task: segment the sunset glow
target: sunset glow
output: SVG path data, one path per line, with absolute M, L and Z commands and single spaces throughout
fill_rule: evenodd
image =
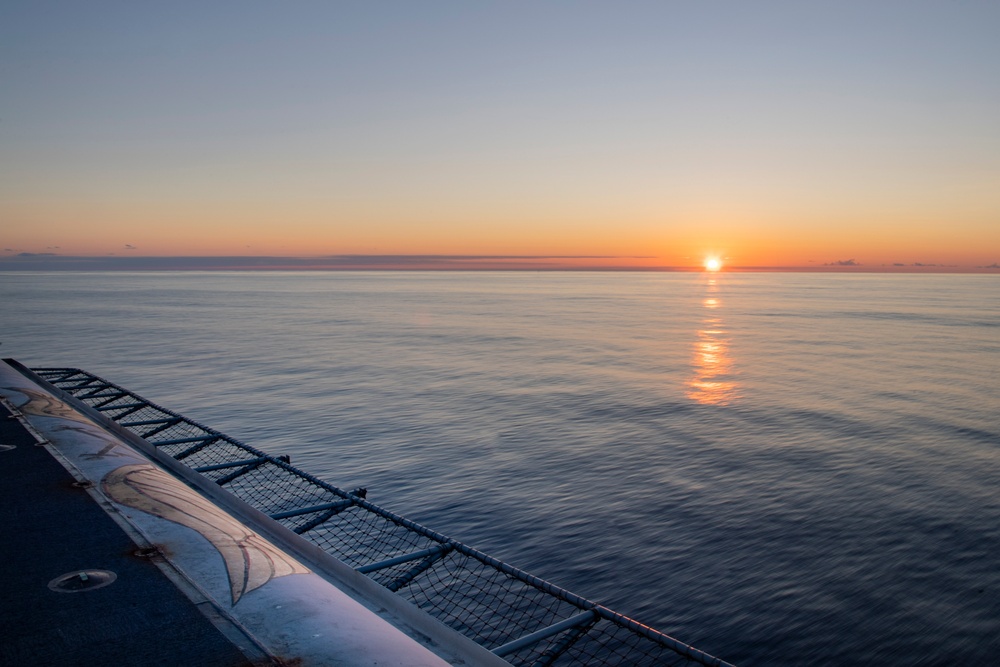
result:
M 714 257 L 710 257 L 705 260 L 704 265 L 706 270 L 710 272 L 715 272 L 719 271 L 722 267 L 722 261 L 718 258 Z

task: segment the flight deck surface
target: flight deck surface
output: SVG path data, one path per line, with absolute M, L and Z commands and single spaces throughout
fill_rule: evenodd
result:
M 101 508 L 84 483 L 75 479 L 5 406 L 0 406 L 0 472 L 0 534 L 0 560 L 5 566 L 4 594 L 0 598 L 0 626 L 6 629 L 0 647 L 0 664 L 9 665 L 196 665 L 255 665 L 160 569 L 146 546 L 137 543 Z M 94 571 L 114 573 L 113 583 L 89 589 L 77 573 L 90 571 L 89 580 L 99 580 Z M 49 585 L 63 575 L 72 575 L 63 586 L 73 592 L 59 592 Z

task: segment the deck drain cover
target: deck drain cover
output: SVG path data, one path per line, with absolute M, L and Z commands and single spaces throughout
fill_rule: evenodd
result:
M 117 579 L 117 575 L 112 571 L 93 569 L 89 569 L 67 573 L 56 578 L 49 582 L 48 586 L 50 590 L 63 593 L 72 593 L 90 591 L 109 585 Z

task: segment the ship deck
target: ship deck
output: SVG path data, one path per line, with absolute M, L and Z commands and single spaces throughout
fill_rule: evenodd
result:
M 0 619 L 10 631 L 0 650 L 0 664 L 101 665 L 163 664 L 254 665 L 268 664 L 435 667 L 458 664 L 488 667 L 542 665 L 699 664 L 725 667 L 724 661 L 367 501 L 364 490 L 344 491 L 291 465 L 287 457 L 274 457 L 79 369 L 27 369 L 9 358 L 0 365 L 0 455 L 3 471 L 0 556 L 9 569 Z
M 5 406 L 0 406 L 0 499 L 0 534 L 0 560 L 5 566 L 4 595 L 0 596 L 0 625 L 6 629 L 4 641 L 0 643 L 0 665 L 102 665 L 143 666 L 188 664 L 233 665 L 258 664 L 251 643 L 243 641 L 242 650 L 214 623 L 186 596 L 139 544 L 100 507 L 96 499 L 52 455 Z M 53 591 L 49 584 L 61 576 L 90 570 L 110 571 L 117 575 L 113 585 L 67 593 Z

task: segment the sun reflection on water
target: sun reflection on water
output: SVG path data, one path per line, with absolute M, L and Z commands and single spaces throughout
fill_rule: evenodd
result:
M 692 363 L 694 374 L 687 384 L 687 397 L 699 403 L 707 405 L 727 405 L 738 398 L 738 383 L 734 380 L 735 371 L 730 354 L 728 332 L 719 311 L 723 304 L 717 294 L 719 286 L 714 278 L 708 281 L 708 295 L 702 302 L 706 312 L 697 335 Z

